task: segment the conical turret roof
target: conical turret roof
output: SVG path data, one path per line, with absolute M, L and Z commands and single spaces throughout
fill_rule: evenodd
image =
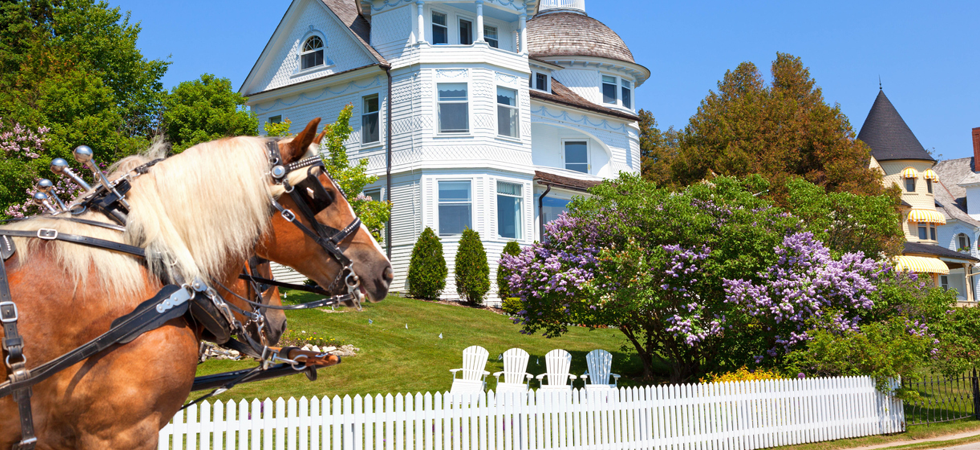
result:
M 872 155 L 877 161 L 898 160 L 912 160 L 935 161 L 930 154 L 926 151 L 881 89 L 859 133 L 858 138 L 870 146 Z

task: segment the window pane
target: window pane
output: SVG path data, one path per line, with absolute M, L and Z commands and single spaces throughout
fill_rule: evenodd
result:
M 924 225 L 920 225 L 918 228 L 918 236 L 920 240 L 927 240 L 928 238 L 927 232 L 928 232 L 926 227 Z
M 466 228 L 472 228 L 471 223 L 471 204 L 441 204 L 439 207 L 439 235 L 455 235 L 462 234 Z
M 272 116 L 268 118 L 268 122 L 271 123 L 281 123 L 282 119 L 282 116 L 280 115 L 275 115 L 277 116 Z
M 936 228 L 934 224 L 930 224 L 929 228 L 930 232 L 930 240 L 937 240 L 936 235 Z
M 536 76 L 536 89 L 544 91 L 548 91 L 548 74 L 542 74 L 538 73 Z
M 439 181 L 439 202 L 451 202 L 470 201 L 470 195 L 471 181 Z
M 514 137 L 518 137 L 518 109 L 504 106 L 498 106 L 497 116 L 498 126 L 498 134 L 503 136 Z
M 443 25 L 443 26 L 447 25 L 447 17 L 444 13 L 433 12 L 432 14 L 432 18 L 433 24 Z
M 496 39 L 485 38 L 486 43 L 487 42 L 490 47 L 495 48 L 499 48 L 499 41 Z
M 473 25 L 471 21 L 465 20 L 460 20 L 459 25 L 459 37 L 461 45 L 469 45 L 473 43 L 473 39 L 472 35 Z
M 313 50 L 318 49 L 323 47 L 323 43 L 321 39 L 317 36 L 313 36 L 306 41 L 303 48 L 304 52 Z
M 913 178 L 907 178 L 905 181 L 906 187 L 906 191 L 909 192 L 914 192 L 915 190 L 915 179 Z
M 589 173 L 588 162 L 588 147 L 587 142 L 581 141 L 572 141 L 568 142 L 565 142 L 565 169 L 586 173 Z
M 933 193 L 933 184 L 931 179 L 927 179 L 926 182 L 927 188 L 927 192 L 929 193 Z
M 522 196 L 522 185 L 518 184 L 502 182 L 497 182 L 497 194 L 504 194 L 514 196 Z
M 516 106 L 516 98 L 517 94 L 515 90 L 501 87 L 497 87 L 497 103 L 510 106 Z
M 379 111 L 379 97 L 376 95 L 372 96 L 366 97 L 364 99 L 364 113 L 370 113 Z
M 301 60 L 301 68 L 305 69 L 318 66 L 323 64 L 323 50 L 318 50 L 314 52 L 302 55 Z
M 498 223 L 498 234 L 502 237 L 516 239 L 521 239 L 522 217 L 522 199 L 519 197 L 515 197 L 503 195 L 497 195 Z
M 497 27 L 488 26 L 484 26 L 484 40 L 493 48 L 499 48 L 498 33 Z
M 567 210 L 567 205 L 571 201 L 552 197 L 545 197 L 543 201 L 541 215 L 542 220 L 546 224 L 556 219 L 563 212 Z M 542 240 L 546 240 L 546 236 L 542 236 Z
M 466 103 L 441 103 L 439 106 L 439 133 L 457 133 L 468 132 L 468 108 Z
M 432 17 L 433 26 L 432 27 L 432 43 L 436 45 L 448 44 L 448 31 L 446 15 L 438 12 L 433 12 Z
M 381 189 L 373 189 L 369 190 L 366 190 L 364 193 L 365 197 L 369 197 L 372 201 L 380 201 L 382 200 L 381 195 Z
M 617 104 L 617 88 L 615 84 L 604 83 L 602 87 L 603 97 L 603 102 L 609 104 Z
M 449 84 L 438 84 L 439 96 L 439 100 L 442 101 L 450 100 L 463 101 L 467 100 L 467 84 L 463 83 L 453 83 Z
M 379 131 L 379 115 L 376 111 L 375 113 L 367 114 L 362 116 L 362 143 L 368 143 L 377 142 L 380 140 Z
M 632 108 L 631 103 L 631 91 L 629 88 L 623 87 L 621 91 L 622 91 L 622 102 L 624 107 L 628 108 Z

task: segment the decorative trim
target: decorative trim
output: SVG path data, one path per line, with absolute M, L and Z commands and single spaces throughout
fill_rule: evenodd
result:
M 509 84 L 513 84 L 518 81 L 518 77 L 516 76 L 499 72 L 495 72 L 495 78 L 497 82 Z
M 318 100 L 329 94 L 335 96 L 342 95 L 350 91 L 354 88 L 360 90 L 382 85 L 381 77 L 377 76 L 366 85 L 359 84 L 355 81 L 348 83 L 342 90 L 336 91 L 328 87 L 323 88 L 318 95 L 313 96 L 309 96 L 304 93 L 300 93 L 294 101 L 287 103 L 278 97 L 270 107 L 253 106 L 257 113 L 266 112 L 279 107 L 289 107 L 294 105 L 303 100 L 312 101 Z
M 388 0 L 384 0 L 382 6 L 378 7 L 372 5 L 372 11 L 380 11 L 386 8 L 392 8 L 398 6 L 403 3 L 409 4 L 414 3 L 414 0 L 396 0 L 392 1 Z
M 490 3 L 495 3 L 505 7 L 510 7 L 517 11 L 523 12 L 527 11 L 526 5 L 526 1 L 522 0 L 486 0 Z
M 618 126 L 614 126 L 604 119 L 598 122 L 593 122 L 587 115 L 581 115 L 576 118 L 574 114 L 570 114 L 566 111 L 561 111 L 557 114 L 553 114 L 547 107 L 541 106 L 540 108 L 531 110 L 532 114 L 551 119 L 571 122 L 575 123 L 613 131 L 624 132 L 629 132 L 629 128 L 624 123 Z
M 448 79 L 465 78 L 468 73 L 468 69 L 436 69 L 436 75 L 438 79 Z

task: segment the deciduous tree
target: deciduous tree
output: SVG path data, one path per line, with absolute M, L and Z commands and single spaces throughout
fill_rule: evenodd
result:
M 165 98 L 162 124 L 167 138 L 175 153 L 197 144 L 231 136 L 254 136 L 258 134 L 256 116 L 245 108 L 246 98 L 232 90 L 231 81 L 226 78 L 218 78 L 211 74 L 204 74 L 197 80 L 181 82 Z

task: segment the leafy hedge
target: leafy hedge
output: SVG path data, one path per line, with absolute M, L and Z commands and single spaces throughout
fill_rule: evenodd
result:
M 502 300 L 513 296 L 510 291 L 508 279 L 512 272 L 506 268 L 504 264 L 498 264 L 496 276 L 496 281 L 498 289 L 498 297 Z M 519 255 L 521 250 L 519 244 L 515 241 L 510 241 L 505 246 L 501 255 L 501 260 L 506 255 L 515 256 Z

